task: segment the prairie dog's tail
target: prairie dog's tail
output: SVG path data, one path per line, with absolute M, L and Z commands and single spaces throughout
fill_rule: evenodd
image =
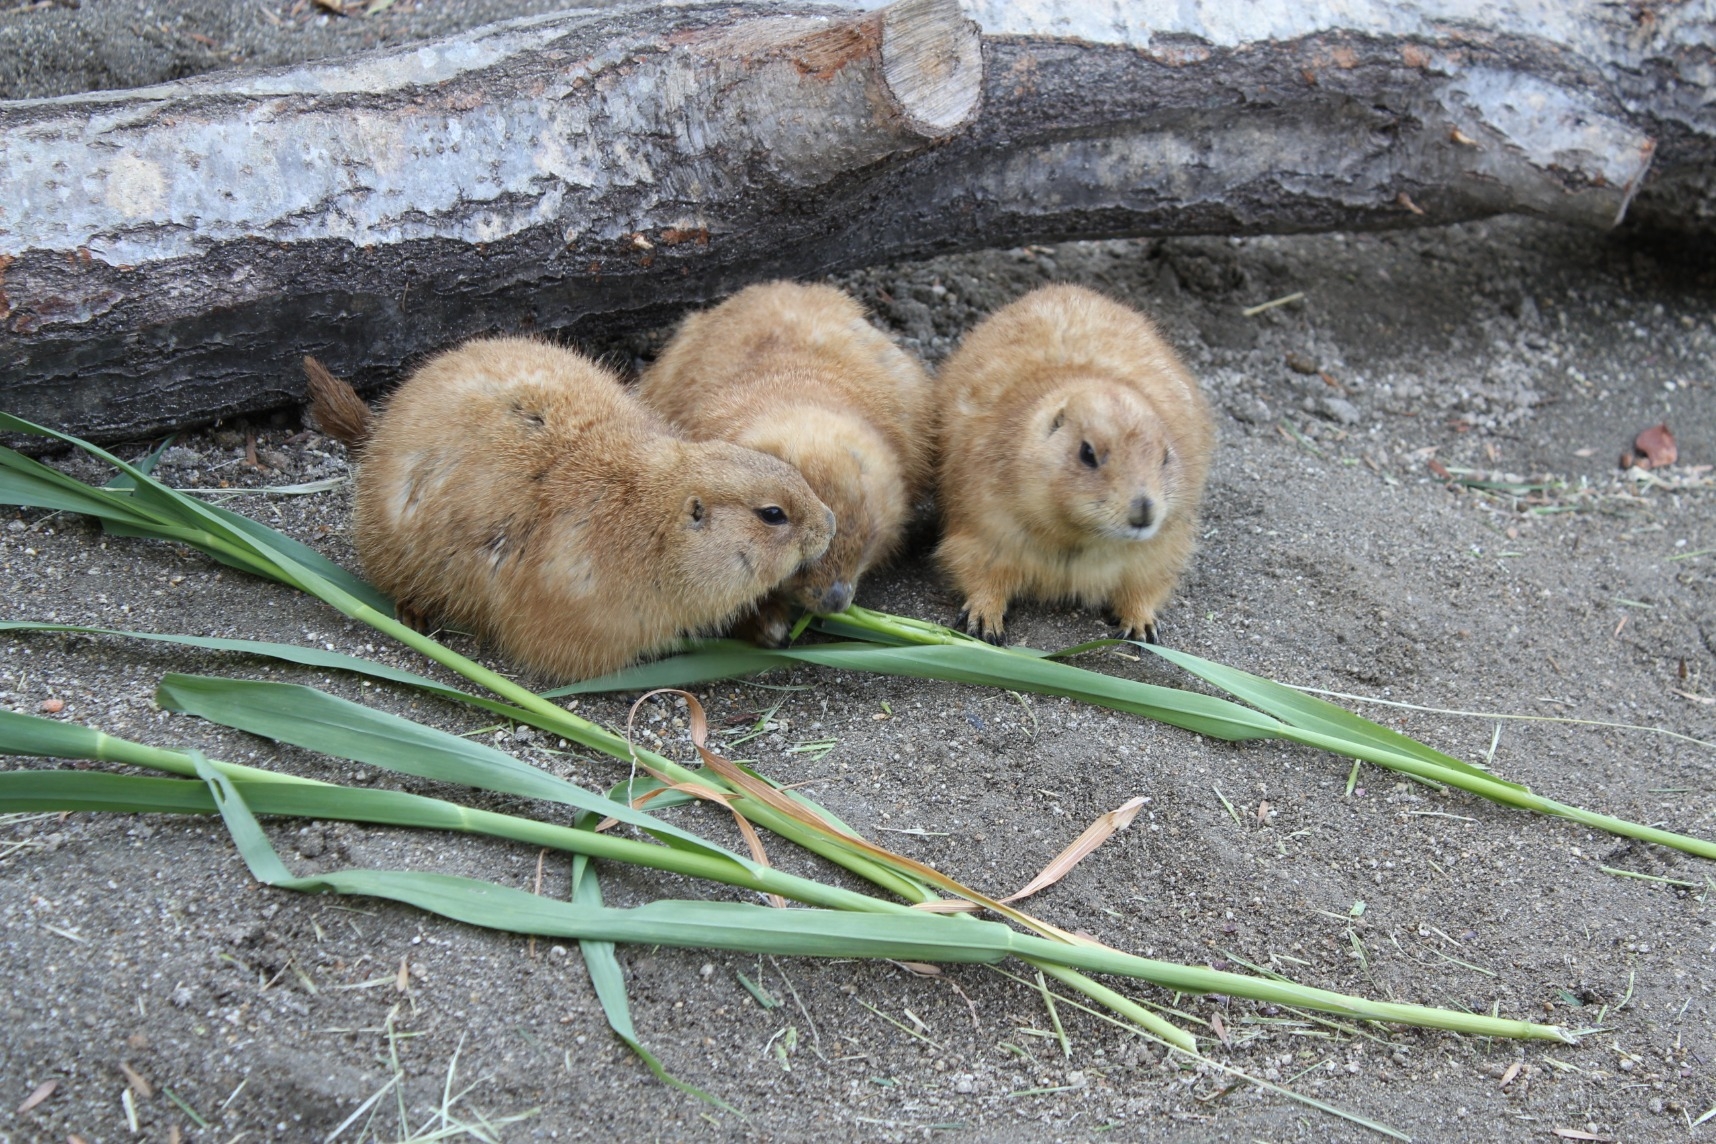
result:
M 348 383 L 335 377 L 314 357 L 307 356 L 303 359 L 310 402 L 309 411 L 314 421 L 323 431 L 351 448 L 361 446 L 369 436 L 371 414 L 369 408 Z

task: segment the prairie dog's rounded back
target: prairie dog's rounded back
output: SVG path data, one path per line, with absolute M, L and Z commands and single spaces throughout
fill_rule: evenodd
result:
M 524 339 L 488 339 L 470 343 L 429 361 L 393 394 L 374 421 L 360 458 L 353 540 L 371 578 L 413 611 L 471 623 L 525 665 L 558 678 L 587 676 L 615 668 L 685 632 L 720 624 L 825 549 L 830 531 L 827 511 L 791 467 L 756 451 L 688 443 L 635 401 L 608 370 L 569 350 Z
M 1144 315 L 1083 287 L 1064 285 L 1039 289 L 991 315 L 968 335 L 938 375 L 939 496 L 947 527 L 940 556 L 967 591 L 973 625 L 998 632 L 1007 597 L 1025 595 L 1114 604 L 1126 629 L 1153 629 L 1155 607 L 1166 597 L 1193 548 L 1196 514 L 1214 442 L 1211 416 L 1198 384 Z
M 793 580 L 790 590 L 804 607 L 840 611 L 862 572 L 888 557 L 896 546 L 914 501 L 930 476 L 932 391 L 923 367 L 866 321 L 862 308 L 844 293 L 829 286 L 776 282 L 750 287 L 712 309 L 688 316 L 667 348 L 639 382 L 639 397 L 686 435 L 699 440 L 728 440 L 775 455 L 793 464 L 837 516 L 836 537 L 820 563 Z

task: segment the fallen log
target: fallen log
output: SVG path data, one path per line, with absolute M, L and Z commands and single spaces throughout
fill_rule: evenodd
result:
M 422 354 L 488 330 L 555 330 L 575 336 L 649 323 L 763 277 L 801 275 L 977 246 L 1131 234 L 1250 233 L 1432 225 L 1516 210 L 1601 228 L 1642 210 L 1660 227 L 1711 228 L 1716 112 L 1706 101 L 1716 43 L 1709 7 L 1388 0 L 1317 6 L 971 0 L 983 37 L 952 0 L 910 0 L 868 13 L 820 3 L 757 2 L 599 9 L 503 23 L 448 41 L 294 67 L 215 75 L 152 88 L 0 104 L 0 408 L 97 438 L 132 435 L 302 400 L 298 359 L 310 352 L 361 384 L 381 385 Z

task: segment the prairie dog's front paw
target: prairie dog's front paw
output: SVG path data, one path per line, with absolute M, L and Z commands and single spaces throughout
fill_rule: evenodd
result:
M 1007 641 L 1004 624 L 1004 610 L 998 609 L 979 611 L 970 602 L 960 614 L 954 626 L 961 628 L 968 634 L 996 646 L 1004 646 Z
M 779 649 L 787 647 L 790 642 L 791 620 L 791 610 L 785 602 L 777 597 L 772 596 L 759 603 L 756 611 L 744 617 L 735 624 L 732 635 L 764 648 Z

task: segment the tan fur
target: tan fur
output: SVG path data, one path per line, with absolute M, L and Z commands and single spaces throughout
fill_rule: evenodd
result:
M 1198 508 L 1214 442 L 1210 414 L 1197 383 L 1144 316 L 1085 288 L 1065 285 L 1041 288 L 998 311 L 973 330 L 938 374 L 939 496 L 946 532 L 936 555 L 965 596 L 968 631 L 1000 643 L 1007 603 L 1018 595 L 1109 606 L 1127 635 L 1154 639 L 1156 617 L 1194 551 Z M 1100 465 L 1093 468 L 1080 459 L 1086 442 Z M 1149 498 L 1148 526 L 1136 527 L 1146 516 L 1140 498 Z
M 715 308 L 690 316 L 639 385 L 640 398 L 688 435 L 701 440 L 727 440 L 777 456 L 797 467 L 816 494 L 835 512 L 836 534 L 825 556 L 792 579 L 764 608 L 760 633 L 765 643 L 784 640 L 788 600 L 814 611 L 843 611 L 863 573 L 888 558 L 896 549 L 914 501 L 929 476 L 931 388 L 923 367 L 867 322 L 858 303 L 835 288 L 782 281 L 750 287 Z
M 612 671 L 686 633 L 722 625 L 827 548 L 833 519 L 797 473 L 776 458 L 728 444 L 686 442 L 632 398 L 609 371 L 570 351 L 522 339 L 478 340 L 433 359 L 406 381 L 371 422 L 371 435 L 361 452 L 353 524 L 354 543 L 370 577 L 398 600 L 402 613 L 444 617 L 494 639 L 511 659 L 559 681 Z M 785 511 L 787 522 L 769 524 L 759 514 L 773 507 Z

